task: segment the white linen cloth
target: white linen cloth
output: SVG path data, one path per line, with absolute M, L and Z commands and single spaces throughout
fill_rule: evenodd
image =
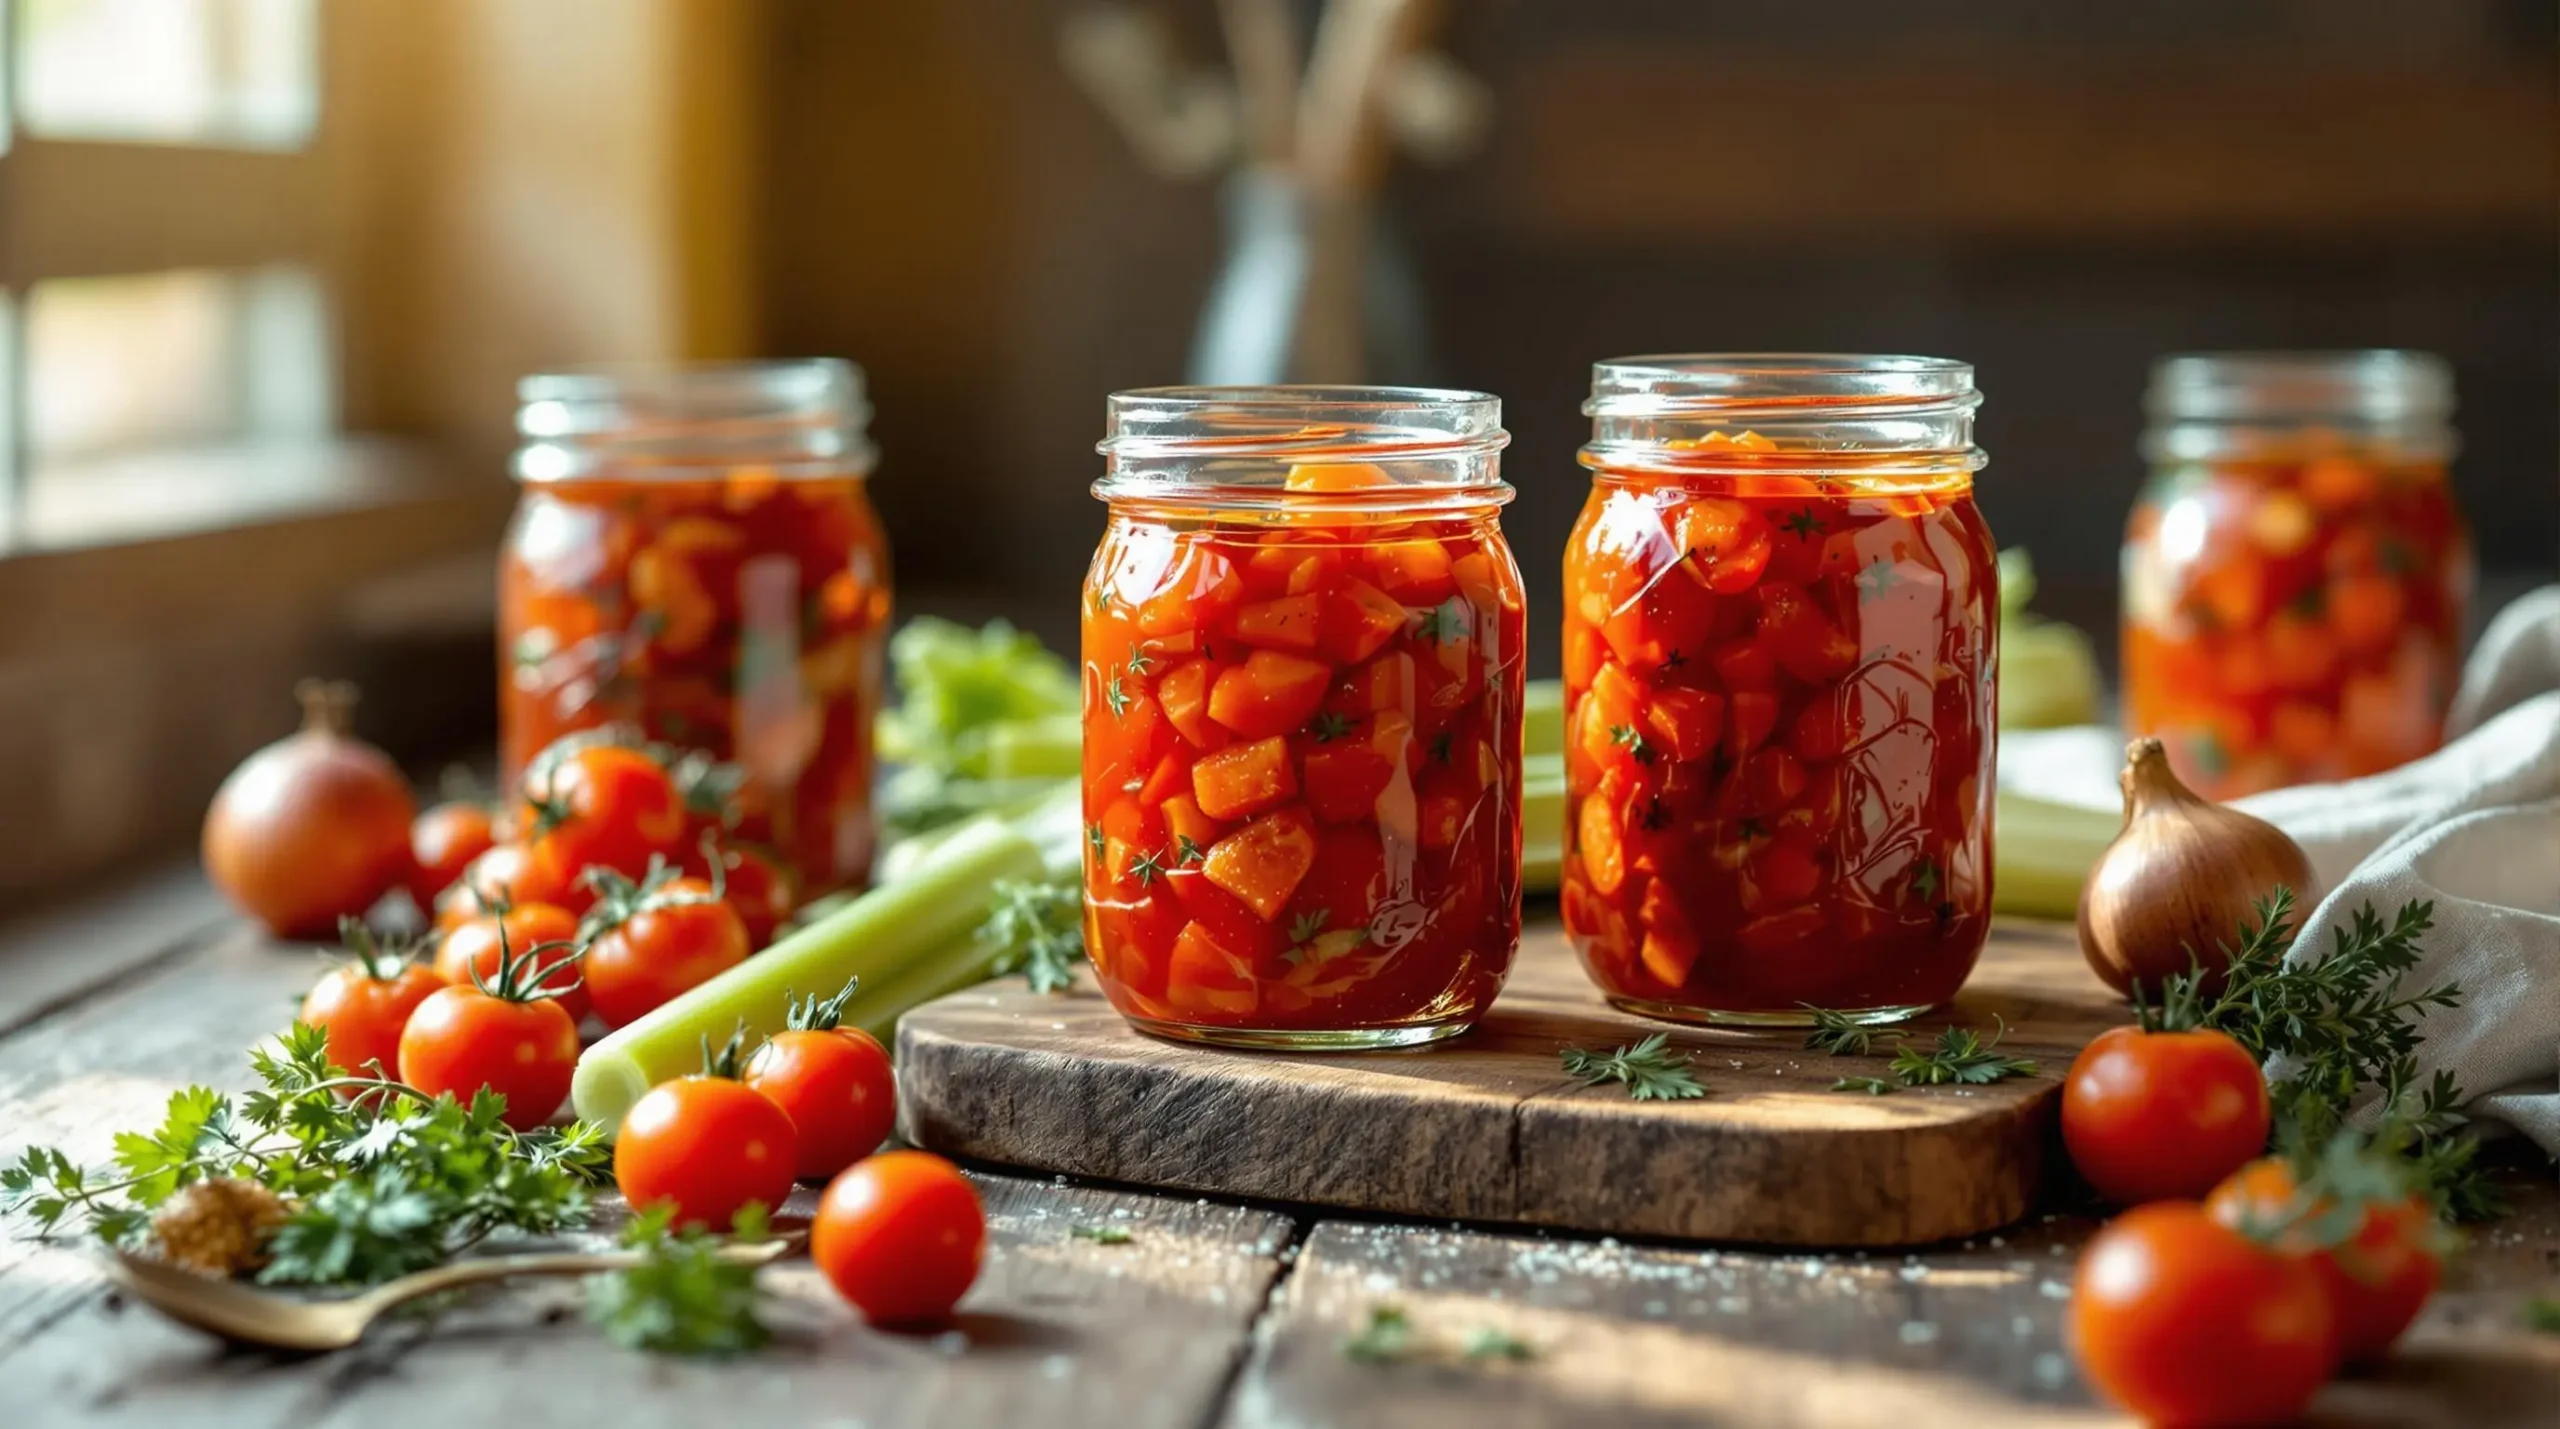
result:
M 2317 958 L 2334 945 L 2331 930 L 2368 901 L 2386 921 L 2411 899 L 2434 903 L 2434 924 L 2407 987 L 2454 981 L 2464 992 L 2461 1006 L 2428 1012 L 2418 1056 L 2421 1081 L 2448 1067 L 2471 1096 L 2474 1116 L 2508 1125 L 2560 1158 L 2560 587 L 2547 587 L 2515 600 L 2491 622 L 2467 663 L 2441 751 L 2396 769 L 2357 780 L 2279 790 L 2236 801 L 2236 806 L 2274 822 L 2303 846 L 2326 893 L 2305 918 L 2289 958 Z M 2061 801 L 2118 809 L 2114 776 L 2122 761 L 2122 741 L 2111 729 L 2093 727 L 2001 733 L 2001 786 Z

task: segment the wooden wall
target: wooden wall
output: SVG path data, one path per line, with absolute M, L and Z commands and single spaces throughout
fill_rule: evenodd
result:
M 2172 0 L 2136 7 L 1969 4 L 1486 0 L 1452 9 L 1447 47 L 1493 87 L 1496 126 L 1484 151 L 1448 171 L 1400 170 L 1390 210 L 1427 288 L 1436 359 L 1396 378 L 1486 387 L 1505 396 L 1520 500 L 1509 526 L 1542 606 L 1581 482 L 1572 460 L 1589 360 L 1666 347 L 1920 350 L 1974 359 L 1986 391 L 1984 504 L 2003 539 L 2031 546 L 2068 612 L 2106 622 L 2118 523 L 2137 481 L 2138 390 L 2154 354 L 2193 346 L 2410 344 L 2444 351 L 2458 367 L 2468 452 L 2459 473 L 2493 567 L 2548 573 L 2560 540 L 2560 83 L 2551 6 L 2517 0 Z M 873 371 L 886 461 L 878 486 L 909 589 L 995 595 L 1034 615 L 1064 611 L 1100 519 L 1087 495 L 1105 391 L 1178 378 L 1218 243 L 1216 192 L 1149 179 L 1054 62 L 1060 1 L 956 0 L 924 7 L 779 0 L 770 30 L 761 315 L 769 348 L 851 355 Z M 1205 2 L 1164 6 L 1214 60 Z

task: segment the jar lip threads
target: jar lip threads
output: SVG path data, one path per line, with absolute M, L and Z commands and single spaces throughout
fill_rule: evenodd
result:
M 1988 464 L 1974 440 L 1974 417 L 1983 400 L 1970 363 L 1941 357 L 1884 354 L 1709 352 L 1618 357 L 1594 363 L 1589 397 L 1580 410 L 1593 419 L 1591 440 L 1580 451 L 1581 465 L 1595 469 L 1712 473 L 1781 470 L 1792 476 L 1953 484 Z
M 778 478 L 835 478 L 869 475 L 878 457 L 867 431 L 871 413 L 863 369 L 840 358 L 777 361 L 608 364 L 528 375 L 518 382 L 516 477 L 529 484 L 573 480 L 610 470 L 616 477 L 692 479 L 706 466 L 758 465 Z
M 1328 509 L 1380 511 L 1458 508 L 1508 502 L 1513 489 L 1501 479 L 1498 457 L 1511 438 L 1501 424 L 1501 399 L 1487 393 L 1461 389 L 1310 385 L 1285 386 L 1174 386 L 1119 391 L 1108 397 L 1106 434 L 1095 449 L 1106 458 L 1104 475 L 1091 489 L 1102 500 L 1161 498 L 1200 508 L 1253 509 L 1283 498 L 1302 506 L 1319 494 Z M 1365 467 L 1367 480 L 1309 482 L 1303 473 L 1320 466 Z

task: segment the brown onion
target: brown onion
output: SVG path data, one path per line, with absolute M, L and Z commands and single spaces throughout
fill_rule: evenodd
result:
M 2101 978 L 2119 991 L 2131 993 L 2137 981 L 2154 997 L 2163 980 L 2196 964 L 2218 975 L 2245 925 L 2256 921 L 2256 904 L 2283 885 L 2306 905 L 2315 894 L 2309 860 L 2289 836 L 2265 820 L 2210 802 L 2187 788 L 2170 769 L 2161 740 L 2146 737 L 2131 742 L 2120 781 L 2125 801 L 2125 826 L 2092 868 L 2079 902 L 2078 929 L 2083 955 Z
M 406 779 L 385 754 L 351 735 L 349 718 L 357 693 L 346 683 L 304 680 L 294 690 L 306 713 L 303 729 L 252 754 L 230 774 L 215 795 L 203 829 L 202 855 L 209 878 L 235 906 L 284 938 L 332 938 L 340 916 L 360 916 L 408 873 L 414 801 Z

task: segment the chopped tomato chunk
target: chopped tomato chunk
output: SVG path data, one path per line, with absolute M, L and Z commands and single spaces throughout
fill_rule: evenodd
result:
M 1324 602 L 1318 640 L 1326 657 L 1340 664 L 1357 664 L 1367 660 L 1396 637 L 1408 622 L 1405 607 L 1385 592 L 1366 582 L 1349 580 Z
M 1312 865 L 1316 854 L 1316 832 L 1304 810 L 1289 806 L 1257 818 L 1210 848 L 1203 869 L 1206 878 L 1250 907 L 1266 921 L 1276 918 Z

